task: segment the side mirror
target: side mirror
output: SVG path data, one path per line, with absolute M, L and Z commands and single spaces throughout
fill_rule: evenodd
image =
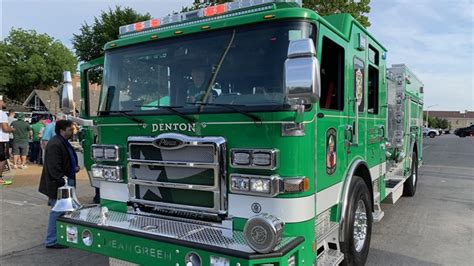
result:
M 73 90 L 71 74 L 68 70 L 63 73 L 64 81 L 63 86 L 61 94 L 61 104 L 60 108 L 66 113 L 72 113 L 74 110 L 74 105 Z
M 319 100 L 320 92 L 320 72 L 319 63 L 316 57 L 316 50 L 312 39 L 302 39 L 291 41 L 289 45 L 287 59 L 285 63 L 284 83 L 286 88 L 286 92 L 288 99 L 297 101 L 304 104 L 309 104 L 317 102 Z

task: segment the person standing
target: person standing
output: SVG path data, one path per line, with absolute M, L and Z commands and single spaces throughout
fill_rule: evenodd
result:
M 43 128 L 44 128 L 43 118 L 40 118 L 39 121 L 38 121 L 31 126 L 33 132 L 32 143 L 32 149 L 31 153 L 30 160 L 33 163 L 40 164 L 41 162 L 41 147 L 40 142 L 42 137 L 41 133 Z
M 16 113 L 14 110 L 10 109 L 8 113 L 8 124 L 11 128 L 12 121 L 13 122 L 17 120 L 15 117 Z M 9 133 L 9 138 L 10 136 L 9 143 L 9 147 L 8 151 L 9 151 L 8 155 L 12 154 L 11 153 L 11 150 L 13 146 L 13 134 L 11 133 Z
M 64 117 L 61 113 L 56 116 L 56 120 L 51 122 L 45 126 L 42 137 L 42 140 L 43 154 L 48 142 L 51 138 L 55 136 L 55 126 L 56 122 L 64 119 Z
M 17 116 L 18 120 L 12 122 L 11 127 L 15 129 L 13 133 L 13 168 L 15 169 L 17 168 L 26 169 L 27 157 L 29 149 L 29 140 L 32 136 L 32 130 L 30 125 L 24 119 L 24 113 L 18 113 Z
M 3 100 L 3 96 L 0 95 L 0 185 L 6 185 L 11 184 L 11 180 L 4 180 L 3 177 L 3 172 L 8 158 L 8 154 L 9 133 L 14 132 L 14 129 L 11 128 L 8 123 L 8 119 L 7 114 L 2 110 L 5 108 L 5 104 Z
M 73 133 L 73 125 L 72 121 L 66 120 L 56 121 L 55 131 L 56 135 L 49 140 L 45 153 L 44 164 L 39 187 L 39 192 L 47 196 L 49 205 L 54 208 L 57 197 L 57 189 L 65 184 L 63 178 L 65 175 L 68 179 L 68 184 L 71 186 L 75 186 L 75 177 L 79 169 L 77 156 L 72 146 L 69 141 Z M 56 220 L 63 213 L 61 212 L 50 211 L 47 232 L 45 243 L 46 248 L 59 249 L 68 248 L 57 243 L 56 232 Z

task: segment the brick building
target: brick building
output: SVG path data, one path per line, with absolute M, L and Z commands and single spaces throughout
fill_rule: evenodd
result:
M 428 112 L 429 117 L 436 117 L 442 119 L 446 119 L 451 126 L 451 130 L 454 130 L 458 128 L 466 127 L 470 125 L 474 124 L 474 112 L 472 111 L 463 112 L 453 111 L 433 111 L 429 110 L 431 111 L 424 111 L 425 116 L 426 116 Z

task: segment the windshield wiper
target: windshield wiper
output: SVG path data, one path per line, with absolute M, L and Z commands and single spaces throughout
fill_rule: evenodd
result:
M 135 117 L 129 114 L 130 112 L 134 112 L 131 110 L 113 110 L 109 111 L 101 111 L 100 110 L 99 115 L 106 114 L 116 113 L 121 115 L 138 124 L 144 124 L 144 121 L 141 119 Z
M 223 63 L 232 45 L 233 44 L 236 32 L 235 29 L 234 29 L 230 40 L 226 47 L 226 48 L 221 56 L 218 64 L 210 80 L 207 88 L 203 97 L 203 101 L 201 102 L 207 103 L 209 97 L 216 79 L 219 73 Z M 201 112 L 202 110 L 203 105 L 201 106 Z
M 181 112 L 176 110 L 176 108 L 181 108 L 184 106 L 171 106 L 153 105 L 140 105 L 135 107 L 157 108 L 161 108 L 171 112 L 192 123 L 196 123 L 196 120 L 193 118 Z
M 250 118 L 255 122 L 257 122 L 261 123 L 262 121 L 263 120 L 259 117 L 248 112 L 242 110 L 237 107 L 245 107 L 245 105 L 224 104 L 214 103 L 194 102 L 196 103 L 191 102 L 187 102 L 187 104 L 190 104 L 202 106 L 212 106 L 223 107 L 241 114 Z

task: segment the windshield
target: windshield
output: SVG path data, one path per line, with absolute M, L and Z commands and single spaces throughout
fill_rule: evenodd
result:
M 283 83 L 284 60 L 286 60 L 289 41 L 304 38 L 314 38 L 315 31 L 311 23 L 284 21 L 222 30 L 145 43 L 106 52 L 104 76 L 104 90 L 101 97 L 100 111 L 124 111 L 137 113 L 158 112 L 170 113 L 159 107 L 168 106 L 174 108 L 179 108 L 180 112 L 189 113 L 223 110 L 222 105 L 230 104 L 250 109 L 261 108 L 267 109 L 271 106 L 283 106 L 285 102 Z M 210 103 L 200 108 L 199 103 Z

